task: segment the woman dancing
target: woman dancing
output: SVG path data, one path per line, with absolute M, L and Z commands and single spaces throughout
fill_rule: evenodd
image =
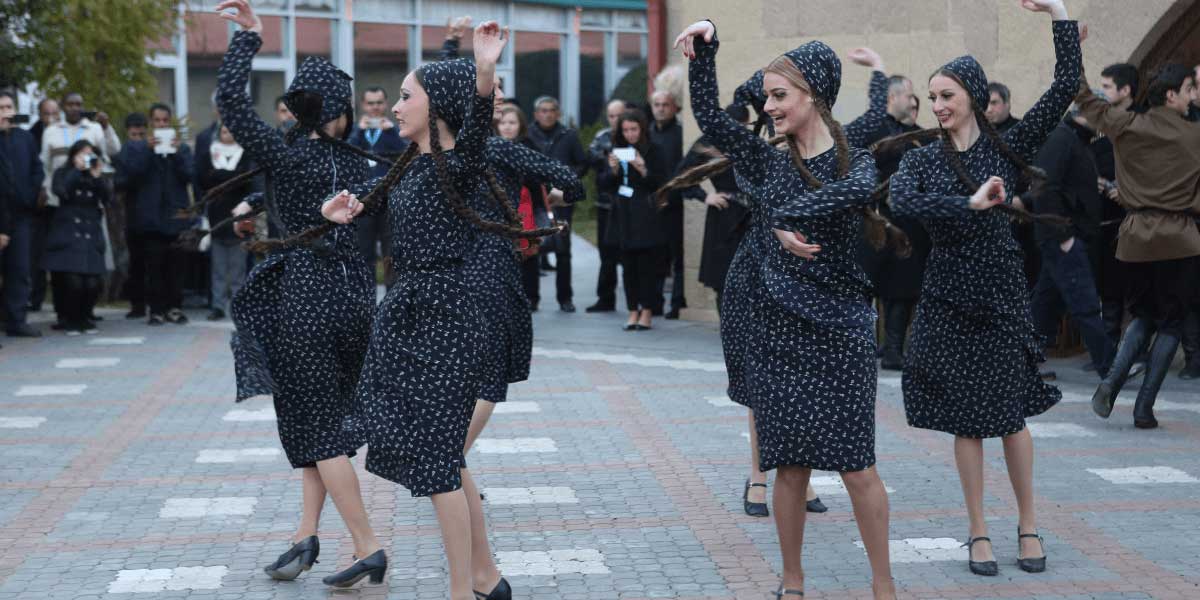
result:
M 1040 174 L 1028 165 L 1049 133 L 1057 125 L 1078 90 L 1081 62 L 1079 29 L 1060 0 L 1020 0 L 1026 10 L 1050 13 L 1056 57 L 1054 82 L 1020 123 L 1001 136 L 984 117 L 988 96 L 986 75 L 974 57 L 963 56 L 939 68 L 929 80 L 930 97 L 942 139 L 906 153 L 891 181 L 891 203 L 896 214 L 919 217 L 933 241 L 901 378 L 908 424 L 955 435 L 955 456 L 969 517 L 969 570 L 980 575 L 998 574 L 983 512 L 983 438 L 1002 437 L 1008 471 L 1018 503 L 1019 567 L 1031 573 L 1045 570 L 1045 554 L 1037 531 L 1033 497 L 1033 444 L 1024 419 L 1043 413 L 1060 400 L 1060 391 L 1042 381 L 1037 370 L 1042 355 L 1031 317 L 1020 250 L 1009 228 L 1010 215 L 1031 216 L 1007 204 L 1007 193 L 1023 178 L 1037 183 Z
M 274 579 L 291 580 L 312 567 L 319 553 L 318 524 L 327 491 L 352 534 L 356 556 L 385 555 L 368 522 L 357 476 L 349 459 L 358 445 L 341 427 L 350 408 L 367 347 L 375 293 L 372 274 L 358 254 L 353 227 L 339 227 L 323 238 L 320 247 L 291 248 L 271 254 L 255 268 L 230 305 L 236 329 L 233 340 L 239 400 L 266 393 L 273 395 L 280 439 L 291 465 L 303 471 L 303 509 L 292 547 L 264 570 Z M 217 105 L 226 126 L 249 155 L 265 169 L 276 200 L 267 213 L 283 231 L 300 231 L 322 222 L 320 199 L 365 177 L 366 161 L 335 141 L 346 136 L 352 118 L 351 78 L 323 59 L 309 58 L 301 65 L 284 99 L 299 121 L 286 138 L 257 116 L 247 89 L 252 60 L 262 43 L 262 23 L 245 0 L 227 0 L 216 6 L 221 17 L 242 26 L 234 35 L 218 73 Z
M 778 469 L 774 497 L 784 576 L 775 596 L 803 596 L 804 575 L 801 563 L 805 517 L 804 499 L 811 469 L 839 471 L 849 492 L 872 568 L 875 598 L 895 597 L 888 559 L 888 513 L 886 492 L 874 468 L 874 409 L 876 374 L 874 359 L 874 311 L 866 301 L 866 279 L 854 258 L 865 206 L 870 205 L 876 174 L 873 160 L 866 151 L 850 149 L 840 125 L 830 115 L 841 83 L 841 63 L 824 43 L 811 42 L 775 59 L 764 69 L 765 109 L 778 133 L 786 136 L 786 149 L 779 149 L 758 137 L 723 112 L 718 102 L 715 61 L 718 45 L 714 24 L 705 20 L 688 27 L 676 40 L 690 59 L 691 108 L 705 136 L 738 166 L 778 243 L 766 244 L 760 284 L 752 298 L 753 321 L 766 329 L 760 343 L 751 348 L 744 383 L 755 418 L 761 470 Z M 878 234 L 883 224 L 876 214 L 869 222 Z

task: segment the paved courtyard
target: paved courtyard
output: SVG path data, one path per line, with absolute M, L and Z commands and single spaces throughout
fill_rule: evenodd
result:
M 260 569 L 285 549 L 298 513 L 301 486 L 280 451 L 270 402 L 257 398 L 235 406 L 228 324 L 209 324 L 194 310 L 192 325 L 149 328 L 110 309 L 98 335 L 3 341 L 0 357 L 0 599 L 242 599 L 346 598 L 445 599 L 445 571 L 437 526 L 430 504 L 383 480 L 364 474 L 365 501 L 392 560 L 387 585 L 333 593 L 319 579 L 349 563 L 352 546 L 330 502 L 326 508 L 320 564 L 295 583 L 272 582 Z M 580 600 L 622 598 L 765 599 L 777 583 L 779 556 L 772 520 L 746 517 L 740 509 L 748 458 L 745 410 L 728 402 L 717 331 L 712 324 L 656 321 L 654 332 L 622 333 L 623 316 L 582 314 L 593 299 L 595 256 L 581 242 L 576 257 L 578 315 L 554 311 L 553 277 L 544 277 L 532 379 L 514 388 L 469 459 L 485 491 L 495 553 L 518 598 Z M 1016 569 L 1016 510 L 998 441 L 987 443 L 986 504 L 1002 575 L 987 580 L 967 573 L 963 543 L 967 528 L 949 437 L 906 427 L 897 375 L 881 374 L 877 409 L 879 470 L 890 492 L 892 559 L 902 598 L 1200 599 L 1200 386 L 1171 376 L 1159 403 L 1160 430 L 1134 431 L 1131 418 L 1132 392 L 1123 395 L 1111 421 L 1095 419 L 1087 402 L 1095 384 L 1076 359 L 1053 361 L 1066 401 L 1030 424 L 1037 448 L 1037 503 L 1049 558 L 1049 572 L 1032 576 Z M 831 511 L 809 518 L 805 561 L 809 598 L 869 598 L 868 568 L 847 498 L 835 475 L 817 473 L 813 483 Z

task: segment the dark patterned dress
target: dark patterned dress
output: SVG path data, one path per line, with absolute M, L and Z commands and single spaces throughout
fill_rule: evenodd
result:
M 1026 418 L 1043 413 L 1062 398 L 1058 389 L 1041 381 L 1037 367 L 1043 356 L 1032 322 L 1020 247 L 1012 236 L 1009 218 L 997 211 L 972 211 L 967 206 L 974 191 L 959 180 L 945 156 L 947 149 L 941 140 L 906 153 L 891 181 L 891 201 L 896 214 L 918 216 L 933 241 L 906 355 L 902 383 L 907 419 L 912 426 L 974 438 L 1006 436 L 1023 430 Z M 1052 24 L 1057 62 L 1052 86 L 1018 124 L 1002 135 L 1006 144 L 1030 163 L 1045 139 L 1056 126 L 1077 92 L 1082 63 L 1075 21 L 1056 21 Z M 1003 177 L 1007 191 L 1016 189 L 1020 173 L 985 134 L 969 150 L 956 153 L 971 177 L 981 184 L 990 176 Z M 973 58 L 963 57 L 947 65 L 966 83 L 974 102 L 981 106 L 987 105 L 986 77 Z
M 480 233 L 466 265 L 466 276 L 484 311 L 485 337 L 487 341 L 484 382 L 479 398 L 490 402 L 504 402 L 509 385 L 529 378 L 533 338 L 530 302 L 522 287 L 519 260 L 512 240 L 496 234 Z M 521 186 L 543 186 L 564 190 L 564 202 L 573 203 L 583 198 L 584 189 L 577 175 L 570 168 L 526 146 L 493 135 L 487 141 L 487 161 L 493 166 L 498 182 L 515 210 L 519 202 Z M 507 215 L 494 200 L 487 185 L 483 181 L 473 197 L 473 207 L 481 217 L 494 222 L 506 222 Z
M 255 267 L 231 303 L 231 314 L 236 330 L 232 342 L 238 386 L 237 400 L 260 394 L 272 394 L 281 443 L 293 468 L 313 466 L 318 461 L 352 453 L 357 446 L 342 430 L 342 422 L 350 408 L 365 353 L 374 303 L 374 280 L 357 250 L 353 225 L 336 228 L 315 246 L 273 253 Z M 320 211 L 323 197 L 365 178 L 367 161 L 339 147 L 304 136 L 289 147 L 278 131 L 259 118 L 246 91 L 253 57 L 263 41 L 256 32 L 236 32 L 218 73 L 217 105 L 227 126 L 250 157 L 266 168 L 275 198 L 267 213 L 285 233 L 296 233 L 325 222 Z M 348 77 L 324 60 L 310 59 L 303 64 L 288 91 L 304 89 L 324 95 L 323 120 L 332 120 L 352 99 Z
M 756 227 L 743 243 L 757 244 L 761 254 L 758 281 L 750 296 L 748 324 L 758 329 L 747 352 L 743 388 L 756 420 L 762 471 L 791 465 L 831 471 L 858 471 L 874 465 L 874 410 L 876 375 L 874 360 L 874 309 L 866 302 L 867 280 L 854 258 L 863 218 L 853 207 L 868 205 L 876 176 L 873 160 L 866 151 L 852 149 L 848 176 L 837 180 L 837 151 L 833 149 L 804 162 L 823 186 L 813 190 L 796 169 L 787 151 L 773 147 L 726 115 L 719 107 L 715 63 L 718 42 L 695 41 L 697 58 L 690 64 L 692 110 L 704 134 L 718 150 L 733 160 L 758 206 Z M 840 62 L 826 45 L 814 41 L 787 54 L 802 69 L 815 93 L 833 106 L 840 86 Z M 823 248 L 814 261 L 806 261 L 785 251 L 770 231 L 774 227 L 798 231 Z M 746 261 L 751 253 L 739 251 L 726 284 L 726 297 L 753 277 L 738 280 L 739 259 Z M 734 311 L 725 304 L 722 314 Z
M 467 262 L 476 247 L 477 230 L 453 211 L 442 189 L 432 154 L 418 155 L 389 195 L 387 206 L 396 279 L 377 310 L 358 394 L 358 407 L 346 428 L 368 444 L 366 470 L 405 487 L 415 496 L 427 496 L 461 489 L 460 469 L 466 466 L 463 451 L 467 430 L 487 369 L 488 348 L 486 311 L 467 274 Z M 454 149 L 444 151 L 449 178 L 466 203 L 472 203 L 486 159 L 486 141 L 491 129 L 492 99 L 476 96 L 474 67 L 464 59 L 423 65 L 425 88 L 433 104 L 451 127 L 459 127 Z

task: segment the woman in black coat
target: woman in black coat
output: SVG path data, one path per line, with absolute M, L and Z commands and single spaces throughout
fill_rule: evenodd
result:
M 56 307 L 64 322 L 67 335 L 94 334 L 98 330 L 90 318 L 101 290 L 101 278 L 105 271 L 102 205 L 109 203 L 111 195 L 106 183 L 101 177 L 102 162 L 95 147 L 87 140 L 80 140 L 70 147 L 68 161 L 53 175 L 53 191 L 60 200 L 60 205 L 50 225 L 42 268 L 51 272 L 54 287 Z
M 645 118 L 639 111 L 628 111 L 619 118 L 614 128 L 613 150 L 608 159 L 608 169 L 601 170 L 597 177 L 598 189 L 613 194 L 614 204 L 611 210 L 605 242 L 621 249 L 622 276 L 629 317 L 624 327 L 626 331 L 649 330 L 657 293 L 656 277 L 663 265 L 666 241 L 660 225 L 660 214 L 655 192 L 664 181 L 667 172 L 648 140 L 648 126 Z M 632 152 L 623 159 L 617 155 Z

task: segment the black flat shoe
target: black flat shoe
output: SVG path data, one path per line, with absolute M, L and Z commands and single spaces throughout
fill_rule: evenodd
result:
M 777 600 L 782 600 L 786 596 L 795 596 L 802 597 L 806 594 L 801 590 L 787 589 L 780 584 L 779 588 L 773 592 Z
M 512 594 L 511 588 L 507 581 L 502 577 L 492 591 L 486 595 L 482 592 L 476 591 L 472 591 L 478 600 L 512 600 Z
M 806 502 L 806 511 L 812 513 L 824 513 L 828 511 L 828 508 L 823 503 L 819 497 L 818 497 Z
M 625 331 L 637 331 L 640 326 L 636 323 L 627 323 L 621 328 Z
M 323 578 L 323 583 L 332 587 L 343 588 L 352 587 L 365 577 L 369 577 L 369 583 L 378 585 L 382 583 L 388 567 L 388 562 L 385 551 L 381 549 L 361 560 L 357 560 L 354 564 L 342 571 Z
M 317 562 L 319 551 L 319 539 L 314 535 L 304 539 L 279 556 L 275 562 L 263 569 L 272 579 L 286 581 L 295 580 L 302 572 L 310 570 L 313 564 Z
M 977 562 L 970 559 L 970 553 L 974 543 L 985 541 L 991 543 L 990 538 L 986 537 L 971 538 L 964 546 L 968 549 L 968 562 L 969 570 L 976 575 L 987 576 L 995 576 L 999 574 L 998 563 L 994 560 Z
M 756 517 L 769 517 L 769 513 L 768 506 L 765 502 L 761 503 L 750 502 L 748 499 L 748 493 L 751 487 L 757 487 L 768 488 L 767 484 L 763 483 L 752 483 L 747 479 L 745 484 L 743 497 L 744 509 L 745 513 L 749 516 Z
M 653 327 L 648 325 L 641 325 L 640 323 L 636 325 L 636 327 L 638 331 L 648 331 L 653 329 Z
M 1018 539 L 1029 538 L 1035 538 L 1043 548 L 1043 556 L 1038 558 L 1018 558 L 1017 563 L 1020 569 L 1029 573 L 1040 573 L 1046 571 L 1046 558 L 1044 554 L 1044 541 L 1041 536 L 1035 533 L 1029 533 L 1023 534 L 1018 531 Z

